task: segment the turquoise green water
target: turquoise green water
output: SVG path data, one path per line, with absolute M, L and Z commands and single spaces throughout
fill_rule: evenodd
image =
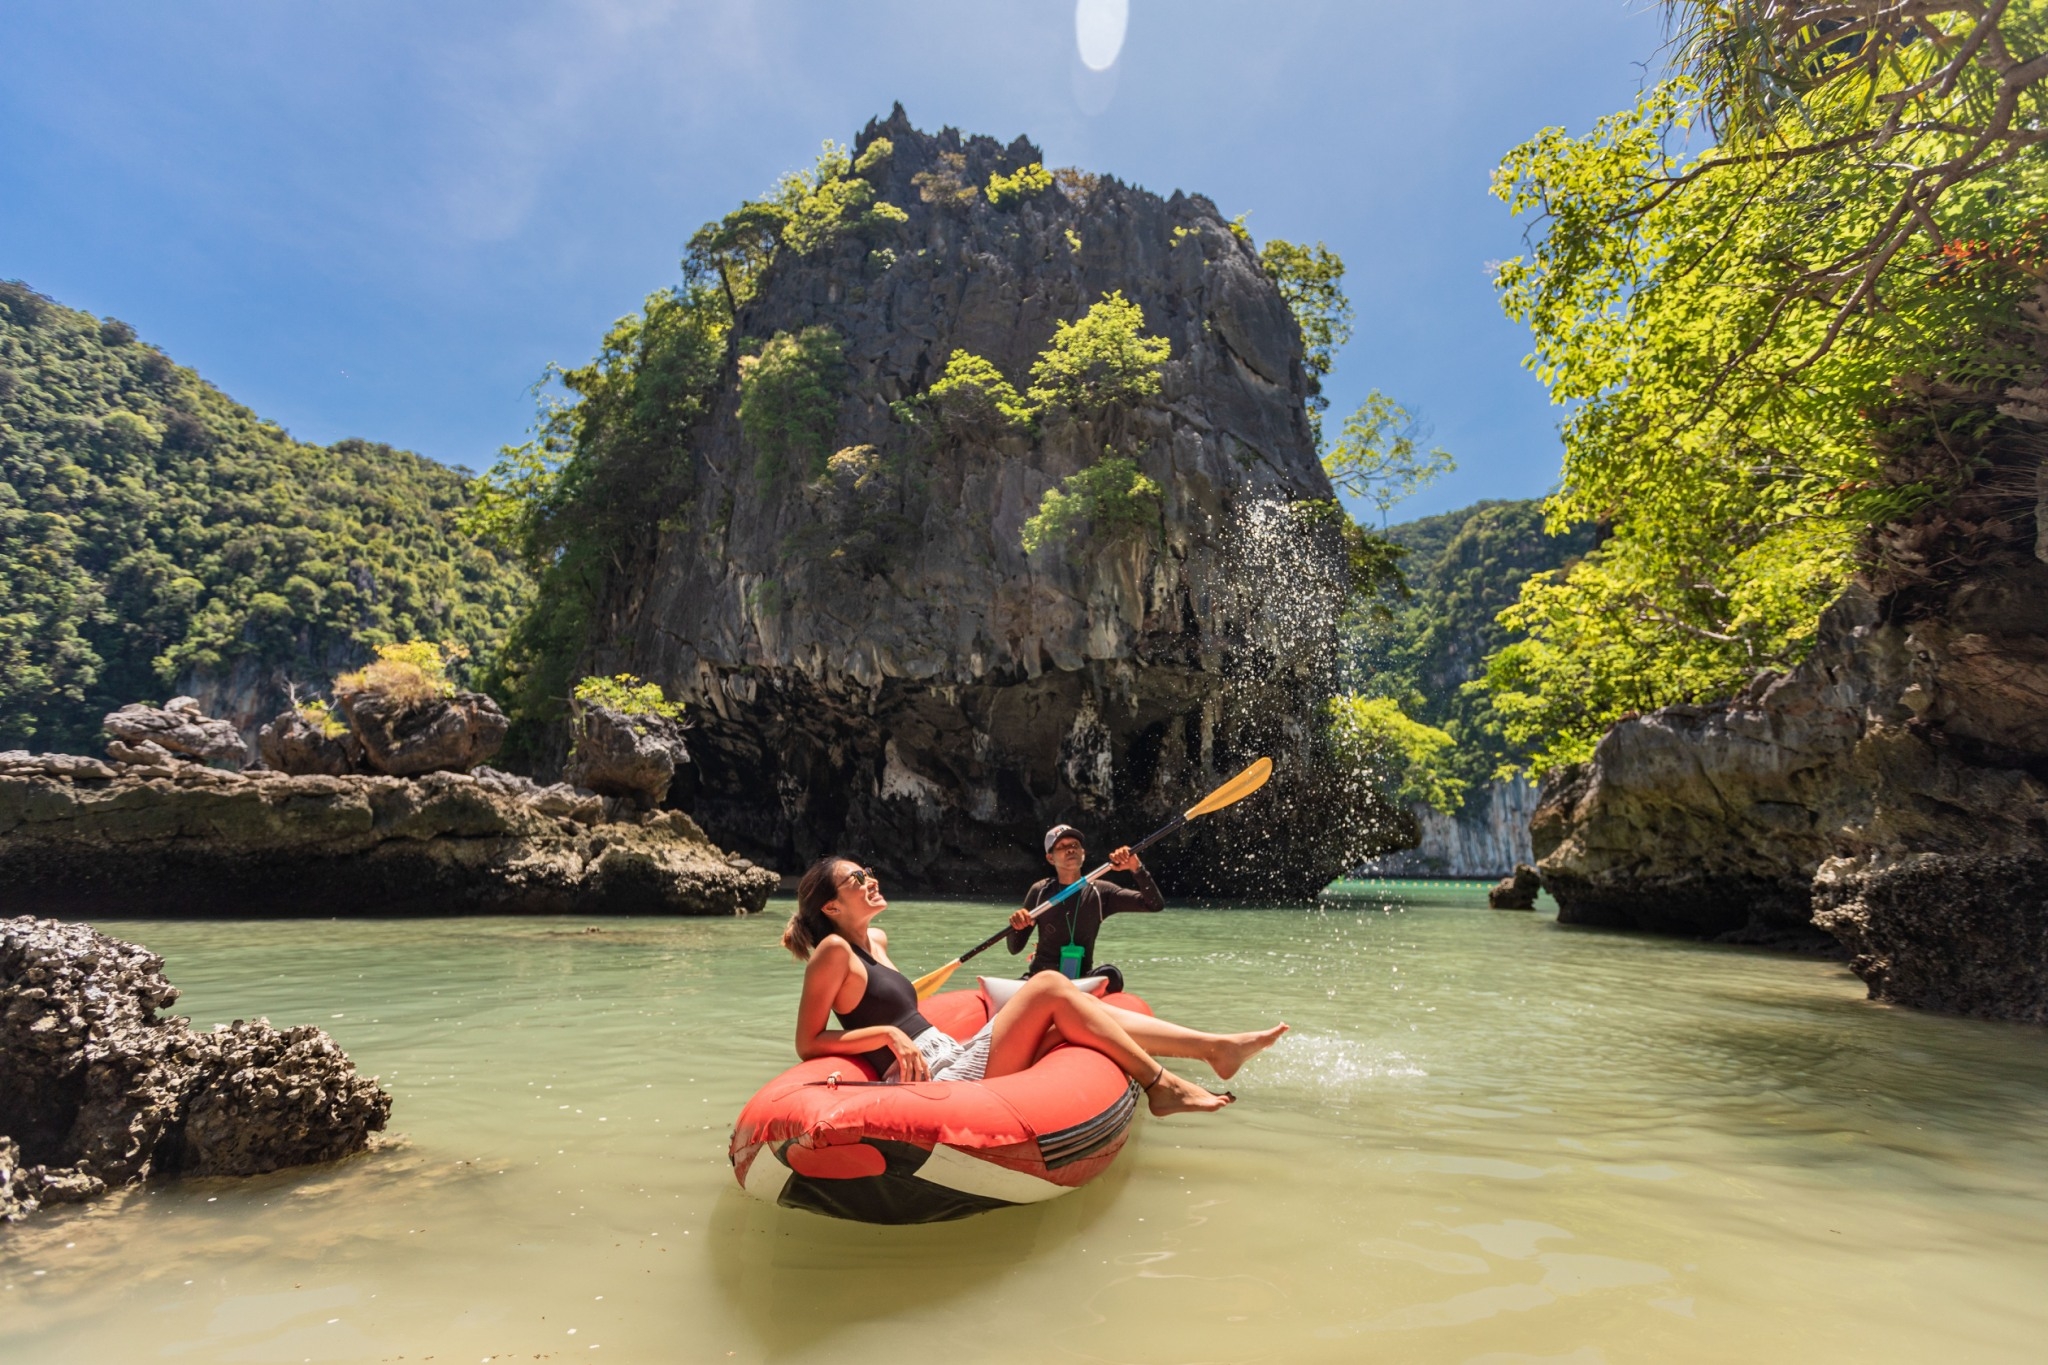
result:
M 1550 1362 L 2039 1360 L 2048 1332 L 2048 1051 L 2039 1032 L 1874 1007 L 1839 964 L 1556 927 L 1548 915 L 1489 912 L 1477 887 L 1406 889 L 1334 898 L 1322 912 L 1184 910 L 1111 922 L 1104 948 L 1163 1015 L 1231 1029 L 1285 1017 L 1295 1032 L 1233 1082 L 1241 1102 L 1220 1117 L 1146 1120 L 1109 1176 L 1061 1201 L 930 1228 L 867 1228 L 769 1208 L 737 1192 L 724 1159 L 727 1125 L 749 1092 L 785 1065 L 799 969 L 774 946 L 780 916 L 713 922 L 509 920 L 117 923 L 105 927 L 163 953 L 196 1024 L 253 1015 L 322 1025 L 394 1092 L 400 1146 L 330 1168 L 162 1186 L 0 1233 L 0 1360 L 11 1362 L 586 1361 L 1247 1361 Z M 898 904 L 885 921 L 906 967 L 937 964 L 1001 917 L 989 905 Z

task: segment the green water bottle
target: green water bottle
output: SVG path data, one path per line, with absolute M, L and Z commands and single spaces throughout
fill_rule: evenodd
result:
M 1082 975 L 1084 959 L 1087 951 L 1084 945 L 1069 944 L 1062 947 L 1060 953 L 1060 971 L 1070 979 L 1079 979 Z

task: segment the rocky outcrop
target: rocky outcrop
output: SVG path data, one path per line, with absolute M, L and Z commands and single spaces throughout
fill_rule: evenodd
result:
M 363 771 L 365 763 L 362 745 L 352 732 L 345 730 L 335 736 L 310 721 L 294 706 L 260 728 L 257 749 L 265 766 L 274 771 L 296 776 L 311 775 L 345 776 Z
M 1872 996 L 1945 1012 L 2048 1024 L 2048 855 L 2034 852 L 1987 856 L 1922 853 L 1881 860 L 1837 859 L 1823 865 L 1815 881 L 1815 923 L 1829 932 L 1852 954 L 1852 966 L 1869 984 Z
M 576 742 L 563 773 L 565 781 L 601 794 L 630 800 L 643 809 L 657 809 L 665 799 L 679 766 L 690 761 L 682 726 L 662 716 L 644 713 L 628 714 L 604 705 L 580 703 L 575 723 Z
M 1410 822 L 1330 761 L 1319 709 L 1332 687 L 1343 567 L 1334 525 L 1301 512 L 1331 498 L 1303 407 L 1314 390 L 1291 314 L 1255 254 L 1208 199 L 1079 176 L 1010 205 L 920 194 L 927 171 L 974 187 L 1040 159 L 1032 144 L 916 131 L 900 110 L 856 139 L 856 152 L 887 138 L 894 150 L 874 173 L 879 197 L 909 214 L 899 227 L 844 233 L 805 255 L 785 247 L 735 324 L 744 346 L 822 326 L 843 342 L 846 377 L 824 472 L 775 473 L 743 433 L 734 383 L 681 449 L 689 491 L 621 561 L 595 616 L 590 672 L 639 674 L 691 706 L 696 816 L 723 842 L 788 867 L 835 849 L 873 861 L 894 884 L 933 890 L 1018 890 L 1043 872 L 1042 830 L 1069 821 L 1108 841 L 1144 833 L 1261 753 L 1276 760 L 1273 784 L 1255 800 L 1191 828 L 1155 868 L 1169 894 L 1306 898 L 1362 858 L 1401 844 Z M 986 358 L 1020 386 L 1059 323 L 1078 319 L 1108 291 L 1121 291 L 1171 348 L 1158 397 L 1085 415 L 1049 408 L 1034 431 L 905 418 L 959 348 Z M 1019 531 L 1046 494 L 1115 444 L 1161 492 L 1135 529 L 1087 528 L 1073 542 L 1026 555 Z
M 1948 496 L 1873 534 L 1863 575 L 1825 615 L 1812 656 L 1786 675 L 1763 674 L 1739 697 L 1719 705 L 1669 707 L 1613 726 L 1588 762 L 1549 783 L 1531 830 L 1545 887 L 1560 901 L 1560 919 L 1765 942 L 1833 935 L 1877 999 L 1983 1017 L 2043 1020 L 2048 977 L 2042 910 L 2048 837 L 2048 556 L 2039 501 L 2048 446 L 2048 414 L 1986 394 L 1928 391 L 1918 395 L 1945 434 L 1943 442 L 1891 452 L 1891 479 L 1952 489 Z M 2043 299 L 2035 343 L 2048 356 L 2048 299 Z
M 112 740 L 110 751 L 117 760 L 159 767 L 161 759 L 176 758 L 205 763 L 218 763 L 237 768 L 247 762 L 248 748 L 237 729 L 229 723 L 207 717 L 193 697 L 174 697 L 162 709 L 139 703 L 128 704 L 106 715 L 102 723 Z
M 1539 796 L 1535 784 L 1519 779 L 1487 783 L 1471 792 L 1461 809 L 1447 814 L 1418 801 L 1408 808 L 1415 820 L 1419 839 L 1414 847 L 1370 860 L 1360 871 L 1374 877 L 1488 878 L 1511 875 L 1518 866 L 1535 862 L 1529 830 Z
M 1534 866 L 1527 864 L 1517 864 L 1511 874 L 1500 879 L 1487 893 L 1490 908 L 1514 910 L 1533 910 L 1541 885 L 1540 874 Z
M 336 689 L 335 703 L 362 749 L 369 768 L 390 776 L 404 777 L 436 772 L 464 772 L 489 760 L 503 743 L 510 722 L 489 696 L 469 691 L 416 699 L 394 697 L 381 691 Z
M 605 822 L 603 802 L 565 786 L 543 788 L 505 773 L 433 773 L 421 778 L 294 776 L 267 772 L 229 773 L 187 764 L 167 773 L 83 769 L 70 757 L 16 753 L 0 754 L 0 877 L 10 907 L 67 915 L 211 913 L 298 914 L 514 912 L 732 914 L 759 910 L 778 881 L 774 874 L 722 852 L 680 811 Z
M 83 925 L 24 917 L 0 921 L 0 1221 L 14 1221 L 45 1205 L 82 1200 L 153 1175 L 247 1175 L 333 1159 L 361 1151 L 388 1120 L 392 1098 L 371 1078 L 363 1078 L 325 1032 L 311 1026 L 279 1031 L 262 1019 L 195 1033 L 185 1019 L 158 1017 L 179 995 L 163 976 L 161 958 Z

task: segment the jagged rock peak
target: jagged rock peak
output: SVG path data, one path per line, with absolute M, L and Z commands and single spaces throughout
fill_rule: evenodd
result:
M 865 173 L 904 219 L 780 250 L 736 319 L 737 349 L 713 409 L 678 445 L 682 491 L 603 595 L 591 642 L 595 669 L 657 680 L 698 719 L 695 811 L 717 838 L 788 868 L 838 847 L 862 853 L 909 885 L 980 891 L 1038 872 L 1037 840 L 1055 820 L 1120 832 L 1176 810 L 1243 761 L 1270 752 L 1279 772 L 1259 823 L 1195 836 L 1161 878 L 1172 890 L 1306 896 L 1410 823 L 1327 770 L 1318 711 L 1330 687 L 1341 569 L 1334 534 L 1307 529 L 1297 506 L 1331 499 L 1304 407 L 1313 390 L 1293 316 L 1250 245 L 1199 195 L 1159 196 L 1106 177 L 1071 176 L 1001 205 L 989 203 L 988 180 L 1038 159 L 1032 143 L 917 131 L 899 108 L 861 132 L 860 148 L 887 137 L 892 153 Z M 1051 405 L 1030 425 L 972 435 L 916 416 L 956 350 L 982 357 L 1021 390 L 1056 330 L 1114 291 L 1140 308 L 1144 332 L 1170 344 L 1156 395 L 1082 412 Z M 826 328 L 841 360 L 829 433 L 814 457 L 797 461 L 761 446 L 741 421 L 740 363 L 772 340 Z M 1126 524 L 1085 523 L 1072 540 L 1027 554 L 1020 532 L 1048 495 L 1110 455 L 1129 459 L 1155 489 Z

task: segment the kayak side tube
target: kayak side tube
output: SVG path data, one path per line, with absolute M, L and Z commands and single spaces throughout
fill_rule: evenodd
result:
M 1140 1091 L 1111 1061 L 1090 1049 L 1061 1045 L 1023 1072 L 986 1081 L 880 1085 L 865 1064 L 841 1057 L 802 1062 L 764 1086 L 743 1110 L 731 1136 L 730 1159 L 743 1190 L 775 1204 L 863 1222 L 897 1224 L 950 1220 L 998 1208 L 1042 1202 L 1078 1188 L 1108 1168 L 1125 1145 Z M 922 1010 L 934 1024 L 965 1040 L 986 1021 L 990 1006 L 986 992 L 946 992 L 927 1001 Z M 1113 1003 L 1144 1011 L 1142 1000 L 1119 994 Z

